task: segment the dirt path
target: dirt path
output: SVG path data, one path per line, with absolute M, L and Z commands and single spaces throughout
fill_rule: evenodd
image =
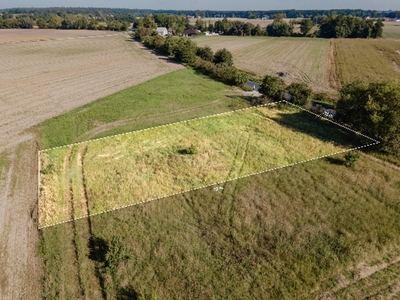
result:
M 31 140 L 16 148 L 10 156 L 11 164 L 8 172 L 6 181 L 1 183 L 0 196 L 0 299 L 4 300 L 9 299 L 39 299 L 40 293 L 40 281 L 42 273 L 41 261 L 36 257 L 38 236 L 37 223 L 37 147 L 35 142 Z

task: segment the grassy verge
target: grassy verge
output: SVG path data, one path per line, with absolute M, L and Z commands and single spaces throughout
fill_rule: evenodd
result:
M 199 119 L 167 126 L 155 128 L 68 147 L 42 152 L 41 198 L 39 226 L 45 226 L 138 203 L 217 183 L 330 154 L 368 144 L 367 140 L 331 124 L 317 119 L 313 116 L 285 104 L 282 109 L 273 105 L 267 107 L 253 108 L 223 115 Z M 71 210 L 65 207 L 71 205 Z
M 186 69 L 164 75 L 139 85 L 129 88 L 76 109 L 68 113 L 49 120 L 39 125 L 39 129 L 42 139 L 42 149 L 59 146 L 90 139 L 145 128 L 231 110 L 246 106 L 245 102 L 240 98 L 240 92 L 233 90 L 227 86 L 195 73 L 195 71 Z

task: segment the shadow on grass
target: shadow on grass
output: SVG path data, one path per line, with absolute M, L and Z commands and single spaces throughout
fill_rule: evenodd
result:
M 131 286 L 127 286 L 129 287 L 122 288 L 118 290 L 118 293 L 116 299 L 119 300 L 135 300 L 139 299 L 139 295 Z
M 326 120 L 321 119 L 304 111 L 298 111 L 300 112 L 288 114 L 279 112 L 278 117 L 272 117 L 264 116 L 274 121 L 283 126 L 292 130 L 306 134 L 325 142 L 331 142 L 335 144 L 350 148 L 357 147 L 371 143 L 372 141 L 343 128 L 340 127 Z
M 89 240 L 89 246 L 90 252 L 89 257 L 90 259 L 101 263 L 105 261 L 105 257 L 108 250 L 108 246 L 105 240 L 101 238 L 95 237 L 92 236 Z
M 345 165 L 345 161 L 339 158 L 335 157 L 326 157 L 325 160 L 331 164 L 338 165 Z

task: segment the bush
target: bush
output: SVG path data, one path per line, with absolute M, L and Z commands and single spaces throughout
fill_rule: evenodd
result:
M 224 48 L 217 51 L 214 56 L 214 63 L 218 64 L 222 64 L 230 67 L 231 66 L 233 65 L 233 56 L 231 52 L 225 48 Z
M 310 97 L 312 93 L 312 90 L 304 83 L 293 83 L 291 84 L 290 84 L 286 91 L 292 97 L 291 100 L 292 103 L 300 106 L 307 107 L 310 105 Z
M 212 50 L 209 46 L 204 46 L 206 47 L 197 47 L 196 54 L 198 56 L 203 60 L 212 62 L 214 58 L 214 54 Z
M 348 167 L 353 167 L 358 160 L 359 160 L 360 156 L 359 152 L 355 151 L 349 151 L 351 152 L 347 152 L 344 158 L 345 158 L 345 165 Z
M 282 96 L 285 89 L 285 84 L 283 80 L 276 76 L 268 75 L 266 76 L 265 76 L 260 87 L 259 92 L 267 96 L 276 101 L 278 101 L 282 100 Z
M 106 273 L 115 272 L 118 265 L 121 260 L 125 259 L 127 255 L 126 254 L 127 250 L 120 236 L 113 236 L 113 237 L 107 248 L 107 251 L 105 255 L 105 265 L 104 265 Z

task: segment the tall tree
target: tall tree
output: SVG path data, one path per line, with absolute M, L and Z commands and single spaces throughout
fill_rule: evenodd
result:
M 337 104 L 337 111 L 339 119 L 353 127 L 353 128 L 382 141 L 382 149 L 391 152 L 400 153 L 400 81 L 387 81 L 367 82 L 357 81 L 347 85 L 342 88 L 340 98 Z
M 311 30 L 314 25 L 313 21 L 310 19 L 303 19 L 300 23 L 300 30 L 303 36 L 307 36 L 307 35 Z

